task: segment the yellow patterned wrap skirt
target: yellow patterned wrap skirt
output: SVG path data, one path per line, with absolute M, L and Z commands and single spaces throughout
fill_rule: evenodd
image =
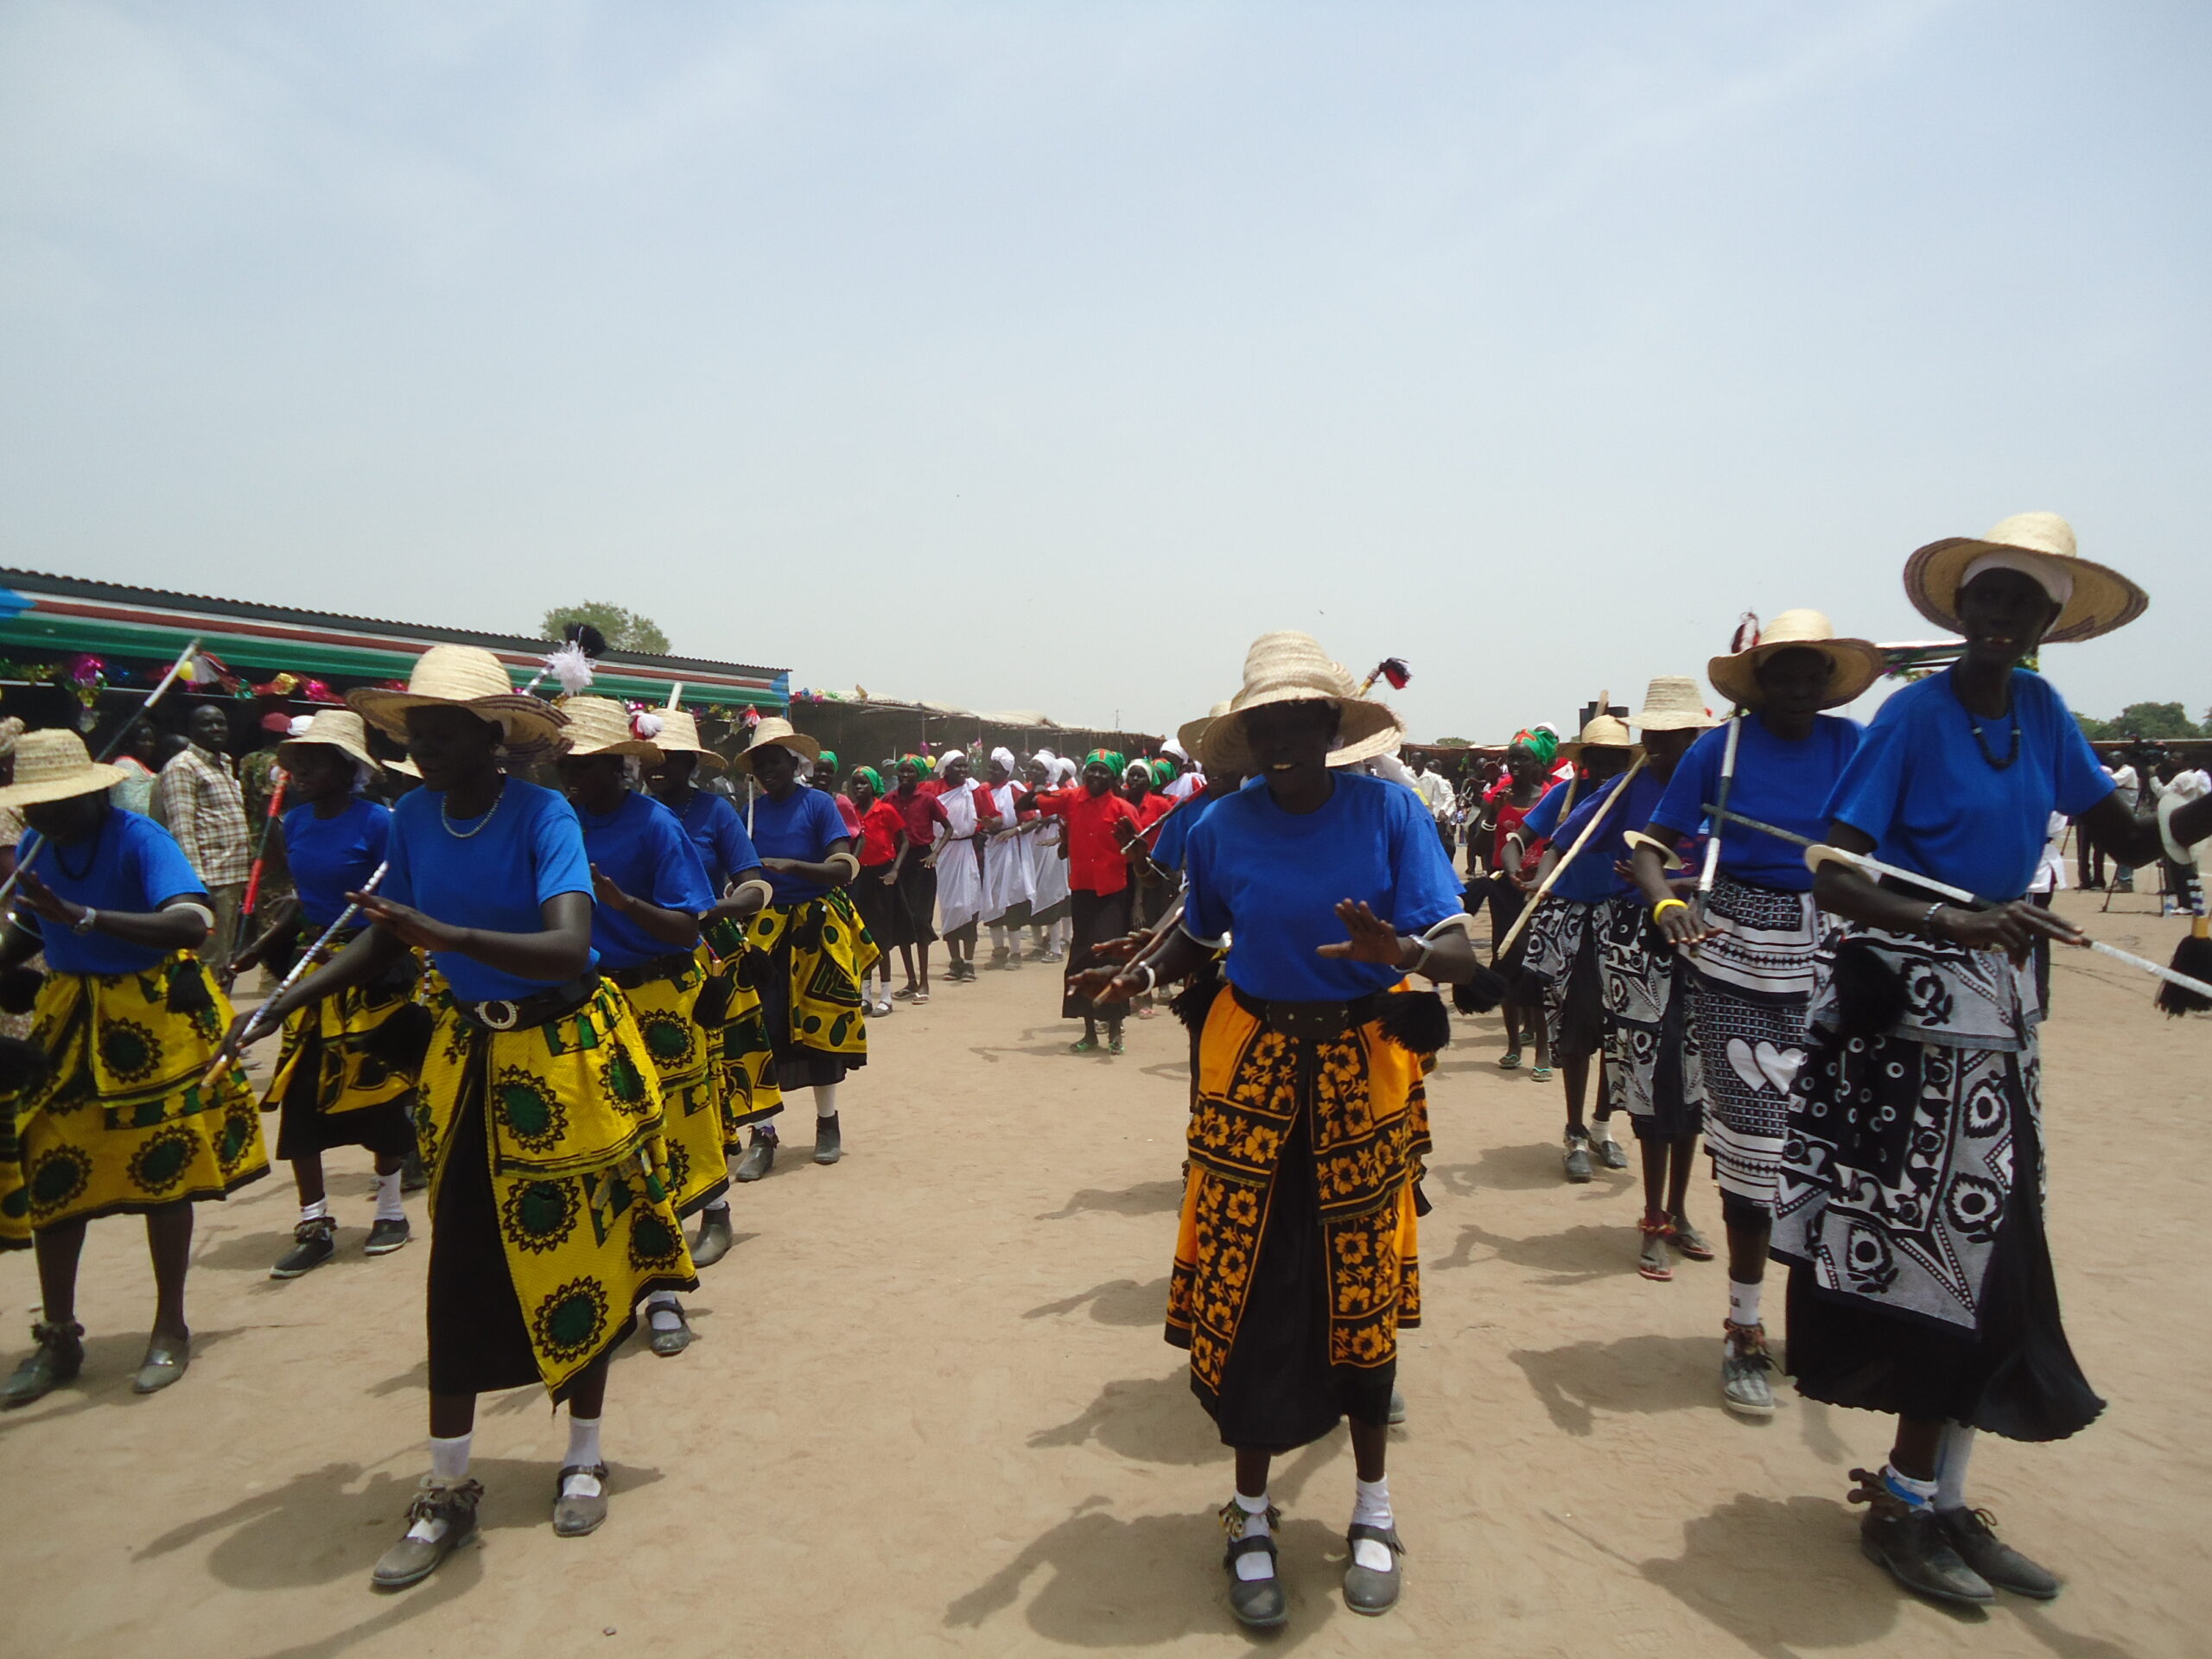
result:
M 703 969 L 713 976 L 728 998 L 725 1012 L 708 1037 L 713 1047 L 718 1101 L 721 1113 L 726 1149 L 741 1150 L 743 1125 L 777 1116 L 783 1110 L 783 1097 L 758 989 L 747 982 L 744 960 L 747 949 L 745 925 L 723 918 L 709 927 L 696 954 Z
M 500 1344 L 502 1325 L 513 1325 L 528 1356 L 493 1353 L 477 1366 L 487 1377 L 473 1387 L 514 1386 L 528 1377 L 492 1374 L 520 1360 L 555 1396 L 632 1328 L 632 1309 L 654 1289 L 696 1289 L 696 1277 L 676 1212 L 659 1086 L 645 1039 L 622 993 L 603 979 L 575 1011 L 535 1027 L 493 1032 L 464 1017 L 448 992 L 434 1005 L 437 1022 L 423 1070 L 416 1114 L 419 1139 L 432 1183 L 433 1234 L 429 1291 L 432 1390 L 460 1391 L 442 1378 L 467 1373 L 478 1357 L 456 1351 Z M 447 1152 L 457 1143 L 486 1158 L 483 1169 L 448 1168 Z
M 375 982 L 349 987 L 289 1014 L 284 1020 L 276 1069 L 261 1103 L 263 1111 L 277 1111 L 306 1064 L 315 1066 L 313 1097 L 317 1112 L 327 1116 L 341 1115 L 398 1101 L 410 1095 L 417 1084 L 412 1072 L 391 1065 L 373 1052 L 373 1039 L 389 1020 L 415 1001 L 420 983 L 420 967 L 410 952 L 398 970 Z M 318 965 L 343 949 L 354 935 L 338 938 Z
M 1395 1364 L 1398 1331 L 1421 1319 L 1415 1187 L 1429 1144 L 1423 1077 L 1434 1058 L 1397 1046 L 1375 1018 L 1329 1038 L 1293 1037 L 1266 1026 L 1232 988 L 1215 996 L 1200 1035 L 1196 1104 L 1188 1129 L 1188 1175 L 1169 1287 L 1166 1340 L 1190 1351 L 1193 1389 L 1218 1420 L 1230 1445 L 1298 1445 L 1334 1426 L 1339 1401 L 1359 1395 L 1359 1375 Z M 1222 1398 L 1238 1343 L 1264 1326 L 1260 1349 L 1313 1380 L 1313 1398 L 1258 1414 L 1271 1420 L 1300 1419 L 1302 1428 L 1231 1434 L 1235 1404 Z
M 635 985 L 615 982 L 629 1005 L 655 1070 L 663 1104 L 663 1138 L 677 1213 L 687 1217 L 728 1190 L 727 1143 L 713 1058 L 714 1039 L 695 1022 L 694 1011 L 709 976 L 690 958 L 680 972 L 658 974 Z
M 776 992 L 767 1001 L 770 1044 L 781 1059 L 803 1052 L 832 1057 L 851 1068 L 866 1065 L 867 1028 L 861 982 L 881 955 L 845 889 L 835 887 L 823 896 L 766 907 L 748 924 L 748 967 L 757 974 L 774 976 Z M 773 1024 L 779 1007 L 787 1008 L 788 1029 L 778 1031 Z
M 43 1085 L 0 1103 L 0 1248 L 25 1248 L 33 1232 L 57 1224 L 221 1198 L 268 1173 L 269 1164 L 253 1095 L 242 1066 L 232 1062 L 203 1086 L 200 1080 L 233 1017 L 228 1001 L 196 955 L 181 950 L 142 973 L 105 976 L 49 973 L 37 997 L 30 1039 L 50 1057 L 54 1070 Z

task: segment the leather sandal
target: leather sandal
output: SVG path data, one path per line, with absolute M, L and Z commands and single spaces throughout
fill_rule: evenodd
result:
M 0 1389 L 0 1409 L 13 1409 L 29 1404 L 78 1376 L 83 1364 L 82 1325 L 73 1321 L 63 1325 L 37 1320 L 32 1326 L 32 1338 L 38 1346 L 19 1365 Z
M 156 1394 L 180 1381 L 189 1363 L 189 1338 L 179 1338 L 157 1334 L 151 1338 L 142 1364 L 132 1382 L 133 1393 L 143 1395 Z
M 1402 1588 L 1402 1571 L 1400 1559 L 1407 1552 L 1394 1528 L 1379 1528 L 1355 1522 L 1347 1530 L 1347 1545 L 1355 1551 L 1346 1567 L 1344 1581 L 1344 1603 L 1356 1613 L 1374 1616 L 1388 1611 L 1397 1603 Z M 1389 1569 L 1382 1571 L 1362 1566 L 1357 1559 L 1356 1545 L 1363 1539 L 1384 1545 L 1391 1554 Z
M 1711 1244 L 1692 1224 L 1686 1217 L 1677 1215 L 1668 1218 L 1668 1236 L 1669 1243 L 1687 1258 L 1698 1262 L 1714 1260 L 1715 1253 Z
M 1638 1262 L 1638 1271 L 1641 1276 L 1656 1281 L 1670 1281 L 1673 1275 L 1668 1249 L 1670 1228 L 1668 1223 L 1647 1218 L 1638 1223 L 1643 1239 Z
M 602 1463 L 588 1465 L 569 1465 L 563 1468 L 556 1481 L 556 1495 L 552 1524 L 556 1535 L 569 1537 L 587 1535 L 599 1529 L 608 1515 L 606 1487 L 608 1473 L 607 1466 Z M 590 1475 L 599 1481 L 601 1491 L 594 1496 L 568 1495 L 565 1484 L 572 1475 Z

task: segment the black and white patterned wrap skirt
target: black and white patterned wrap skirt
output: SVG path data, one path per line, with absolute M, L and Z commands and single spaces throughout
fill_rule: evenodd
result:
M 1722 874 L 1704 904 L 1705 920 L 1718 931 L 1692 953 L 1698 982 L 1693 1015 L 1709 1106 L 1706 1135 L 1719 1184 L 1727 1192 L 1771 1212 L 1786 1132 L 1790 1093 L 1808 1046 L 1808 1021 L 1821 923 L 1811 895 L 1748 884 Z
M 1605 1022 L 1598 970 L 1598 938 L 1605 908 L 1602 902 L 1588 903 L 1548 896 L 1541 900 L 1516 945 L 1524 975 L 1541 982 L 1542 1008 L 1549 1051 L 1554 1063 L 1585 1058 L 1599 1052 Z
M 1605 1017 L 1605 1045 L 1606 1098 L 1614 1109 L 1627 1111 L 1638 1140 L 1676 1141 L 1697 1133 L 1703 1125 L 1706 1093 L 1700 1049 L 1691 1010 L 1696 997 L 1694 972 L 1683 955 L 1667 944 L 1651 922 L 1641 893 L 1611 897 L 1603 906 L 1598 956 Z

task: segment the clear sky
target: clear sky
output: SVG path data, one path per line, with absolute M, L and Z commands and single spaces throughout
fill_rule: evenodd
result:
M 2045 507 L 2153 594 L 2148 617 L 2107 641 L 2052 651 L 2046 671 L 2088 713 L 2145 697 L 2212 705 L 2205 499 L 2211 425 L 2212 9 L 2196 0 L 1961 3 L 581 3 L 54 4 L 0 5 L 0 563 L 296 605 L 527 632 L 549 603 L 602 597 L 656 617 L 680 651 L 791 667 L 795 683 L 1167 728 L 1231 692 L 1253 634 L 1304 626 L 1355 671 L 1402 654 L 1413 735 L 1495 739 L 1608 690 L 1631 702 L 1653 673 L 1700 672 L 1743 611 L 1818 606 L 1847 633 L 1929 639 L 1897 582 L 1914 545 Z

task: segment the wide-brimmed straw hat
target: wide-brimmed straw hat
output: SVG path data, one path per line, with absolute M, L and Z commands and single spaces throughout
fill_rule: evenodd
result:
M 1886 671 L 1886 661 L 1878 647 L 1866 639 L 1836 638 L 1827 616 L 1815 610 L 1800 608 L 1780 613 L 1764 629 L 1757 645 L 1743 652 L 1715 657 L 1708 662 L 1708 680 L 1725 700 L 1745 708 L 1761 707 L 1765 696 L 1757 680 L 1758 668 L 1769 658 L 1790 648 L 1819 651 L 1830 663 L 1829 678 L 1821 708 L 1835 708 L 1853 702 Z
M 778 716 L 761 719 L 755 728 L 748 747 L 737 757 L 736 765 L 749 773 L 753 769 L 753 755 L 768 747 L 779 747 L 791 750 L 810 763 L 819 760 L 822 747 L 817 740 L 798 733 L 787 720 Z
M 0 789 L 0 806 L 17 807 L 47 803 L 104 791 L 130 776 L 124 767 L 92 761 L 80 736 L 73 730 L 57 728 L 28 731 L 18 739 L 14 748 L 14 782 Z
M 379 760 L 378 764 L 388 770 L 421 781 L 423 777 L 421 771 L 410 760 L 400 758 Z
M 1718 723 L 1707 709 L 1696 681 L 1689 676 L 1661 676 L 1649 682 L 1643 708 L 1631 716 L 1631 723 L 1645 734 L 1658 731 L 1707 728 Z
M 1357 684 L 1311 635 L 1294 630 L 1262 634 L 1248 651 L 1243 686 L 1223 715 L 1211 718 L 1202 738 L 1202 758 L 1208 766 L 1241 773 L 1250 769 L 1244 716 L 1255 708 L 1282 702 L 1326 702 L 1340 711 L 1338 745 L 1326 758 L 1329 766 L 1339 766 L 1371 758 L 1388 750 L 1403 734 L 1400 721 L 1386 705 L 1358 696 Z
M 608 754 L 655 758 L 659 752 L 652 741 L 635 736 L 626 705 L 608 698 L 580 696 L 565 698 L 560 706 L 568 721 L 569 757 Z
M 2082 641 L 2117 629 L 2139 616 L 2148 606 L 2148 596 L 2139 586 L 2111 569 L 2079 556 L 2072 526 L 2056 512 L 2031 512 L 2005 518 L 1980 538 L 1948 537 L 1920 547 L 1909 558 L 1903 577 L 1908 598 L 1924 617 L 1955 632 L 1963 632 L 1957 613 L 1957 596 L 1973 566 L 1986 559 L 1992 567 L 2021 569 L 2037 577 L 2063 606 L 2059 616 L 2044 636 L 2044 644 Z
M 294 764 L 288 753 L 305 745 L 321 745 L 338 748 L 356 760 L 374 766 L 381 764 L 369 749 L 362 716 L 347 709 L 323 709 L 305 721 L 298 734 L 276 747 L 279 762 L 288 766 Z
M 679 709 L 657 710 L 660 728 L 651 740 L 655 747 L 667 753 L 687 753 L 697 756 L 702 763 L 715 770 L 727 769 L 728 759 L 702 742 L 695 716 L 689 711 Z
M 1555 755 L 1560 760 L 1573 760 L 1589 747 L 1615 747 L 1632 751 L 1637 747 L 1628 724 L 1616 715 L 1603 714 L 1595 716 L 1582 728 L 1576 739 L 1560 743 Z
M 1211 708 L 1207 715 L 1183 723 L 1178 729 L 1177 741 L 1189 757 L 1199 757 L 1202 752 L 1205 734 L 1211 722 L 1230 712 L 1230 703 L 1225 701 L 1216 703 Z
M 367 721 L 404 741 L 407 736 L 405 717 L 409 709 L 430 706 L 460 706 L 502 728 L 504 748 L 515 758 L 549 758 L 566 749 L 565 719 L 556 705 L 516 691 L 505 669 L 488 649 L 459 645 L 430 646 L 413 666 L 405 691 L 368 687 L 348 691 L 345 701 Z

